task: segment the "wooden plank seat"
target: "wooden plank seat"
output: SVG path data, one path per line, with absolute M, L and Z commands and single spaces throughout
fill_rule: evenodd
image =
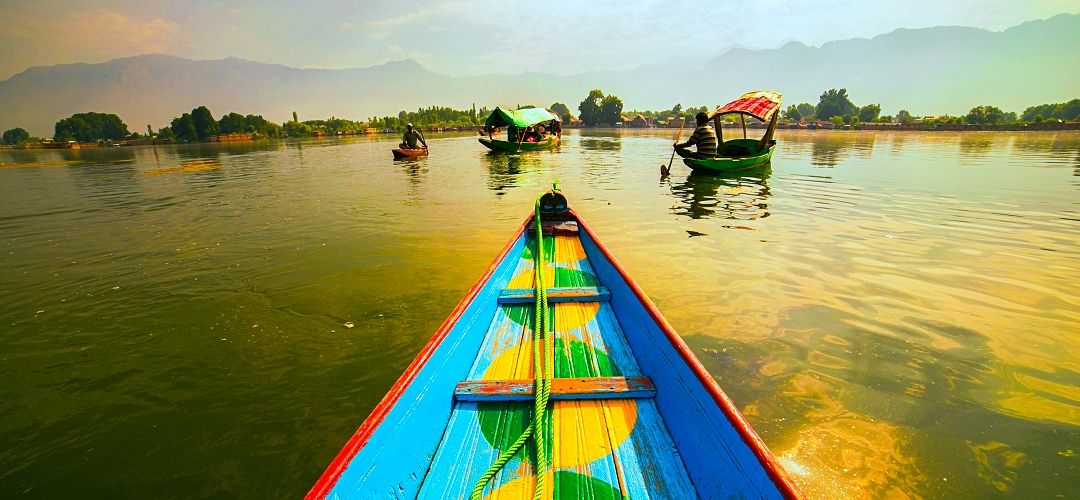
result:
M 543 231 L 545 235 L 567 236 L 578 236 L 578 225 L 576 221 L 552 220 L 542 220 L 541 223 Z M 528 229 L 530 233 L 535 233 L 535 223 L 529 223 Z
M 548 303 L 573 302 L 609 302 L 610 294 L 606 287 L 555 287 L 546 289 Z M 536 298 L 534 288 L 508 288 L 502 290 L 498 299 L 498 304 L 511 304 L 534 303 Z
M 643 376 L 635 377 L 597 377 L 575 378 L 553 378 L 551 385 L 550 400 L 640 399 L 655 397 L 655 387 L 650 378 Z M 458 401 L 492 402 L 503 401 L 526 401 L 534 399 L 534 382 L 530 380 L 472 380 L 458 383 L 454 395 Z

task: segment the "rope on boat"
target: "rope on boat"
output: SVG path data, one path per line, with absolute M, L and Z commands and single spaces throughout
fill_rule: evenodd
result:
M 534 384 L 534 409 L 532 423 L 507 450 L 503 452 L 487 471 L 481 476 L 470 495 L 470 500 L 481 500 L 485 488 L 490 481 L 523 446 L 530 436 L 534 443 L 536 456 L 534 500 L 542 500 L 545 489 L 545 479 L 550 463 L 550 459 L 546 445 L 547 434 L 545 427 L 548 420 L 550 391 L 554 368 L 553 338 L 554 334 L 554 325 L 548 325 L 548 303 L 545 284 L 543 279 L 544 259 L 543 233 L 540 215 L 541 198 L 548 193 L 543 193 L 536 198 L 534 209 L 534 223 L 536 231 L 536 250 L 534 254 L 534 267 L 535 301 L 533 338 Z M 556 179 L 550 192 L 556 193 L 558 184 Z M 541 343 L 543 343 L 543 363 L 541 363 Z

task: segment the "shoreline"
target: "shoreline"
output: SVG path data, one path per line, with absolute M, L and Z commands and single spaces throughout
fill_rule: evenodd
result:
M 104 146 L 94 143 L 79 143 L 73 147 L 47 147 L 41 144 L 37 144 L 20 147 L 11 145 L 0 145 L 0 151 L 47 150 L 69 151 L 83 149 L 101 149 L 170 146 L 226 144 L 234 145 L 273 141 L 329 140 L 337 138 L 360 137 L 389 137 L 393 134 L 378 133 L 380 134 L 352 134 L 296 137 L 262 137 L 243 140 L 186 142 L 167 142 L 153 143 L 141 141 L 135 143 Z M 834 128 L 802 128 L 778 127 L 777 132 L 847 133 L 852 132 L 923 133 L 972 133 L 976 132 L 991 133 L 1005 133 L 1028 132 L 1032 133 L 1059 132 L 1080 132 L 1080 123 L 1068 123 L 1069 127 L 1039 128 L 1013 127 L 986 128 L 978 127 L 951 127 L 927 128 L 905 127 L 867 127 L 838 129 Z M 629 132 L 678 130 L 671 127 L 576 127 L 563 130 L 588 131 L 606 131 Z M 473 135 L 471 131 L 447 130 L 428 132 L 435 135 Z M 742 127 L 724 127 L 725 131 L 731 130 L 739 131 Z M 747 130 L 764 130 L 764 127 L 748 127 Z

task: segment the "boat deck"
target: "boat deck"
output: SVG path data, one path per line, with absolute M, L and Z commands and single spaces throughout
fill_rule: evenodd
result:
M 576 233 L 545 236 L 545 283 L 557 289 L 571 289 L 557 303 L 549 293 L 555 328 L 555 378 L 576 379 L 630 381 L 631 385 L 606 394 L 594 387 L 553 399 L 551 434 L 546 440 L 551 446 L 554 498 L 634 498 L 694 498 L 698 496 L 650 392 L 651 383 L 644 377 Z M 487 397 L 464 386 L 506 385 L 507 381 L 533 380 L 532 334 L 534 307 L 532 295 L 534 266 L 532 252 L 535 244 L 531 236 L 520 255 L 510 282 L 492 319 L 465 384 L 460 384 L 446 429 L 420 487 L 419 498 L 466 498 L 478 479 L 530 423 L 533 403 L 530 391 L 523 397 Z M 487 499 L 531 498 L 535 482 L 531 442 L 503 468 L 485 491 Z M 552 386 L 574 385 L 570 379 Z

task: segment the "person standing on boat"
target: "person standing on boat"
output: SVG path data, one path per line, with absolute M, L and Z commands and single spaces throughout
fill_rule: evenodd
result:
M 422 144 L 424 149 L 427 149 L 427 144 L 419 130 L 414 130 L 412 123 L 408 123 L 407 128 L 403 135 L 402 142 L 399 146 L 402 149 L 417 149 L 417 140 Z
M 697 126 L 694 132 L 688 140 L 682 144 L 676 143 L 674 145 L 675 151 L 680 157 L 698 159 L 715 157 L 717 152 L 717 137 L 715 132 L 709 124 L 709 119 L 707 113 L 700 112 L 695 115 Z M 688 147 L 696 145 L 697 151 L 692 153 Z

